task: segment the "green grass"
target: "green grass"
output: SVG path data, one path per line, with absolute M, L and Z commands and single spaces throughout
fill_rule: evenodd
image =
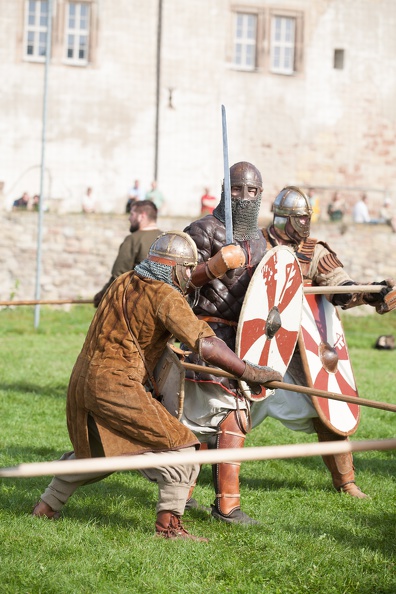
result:
M 0 593 L 26 594 L 208 593 L 333 594 L 394 594 L 396 590 L 395 548 L 396 542 L 395 451 L 377 452 L 372 451 L 355 454 L 358 483 L 372 499 L 357 500 L 335 493 L 321 458 L 248 462 L 241 466 L 241 490 L 244 510 L 261 522 L 261 526 L 248 528 L 227 525 L 212 520 L 205 512 L 191 511 L 184 516 L 189 530 L 210 539 L 209 544 L 157 540 L 153 535 L 157 489 L 137 473 L 117 473 L 99 483 L 82 488 L 67 502 L 62 521 L 52 522 L 31 517 L 31 510 L 50 478 L 2 479 L 0 483 Z M 0 466 L 7 466 L 25 462 L 56 459 L 70 447 L 65 420 L 65 397 L 69 376 L 93 314 L 91 306 L 75 306 L 69 311 L 42 307 L 39 330 L 33 330 L 33 308 L 3 309 L 0 313 Z M 360 396 L 394 403 L 396 352 L 377 351 L 372 347 L 379 334 L 396 334 L 396 314 L 384 316 L 343 317 Z M 247 446 L 316 442 L 315 437 L 292 432 L 270 418 L 248 435 Z M 361 423 L 354 439 L 395 437 L 395 418 L 393 413 L 362 407 Z M 210 466 L 203 466 L 194 496 L 208 506 L 213 498 Z

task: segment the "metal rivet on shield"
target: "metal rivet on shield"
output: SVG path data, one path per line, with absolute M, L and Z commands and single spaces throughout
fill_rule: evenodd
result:
M 321 342 L 319 346 L 319 357 L 323 367 L 328 373 L 333 373 L 333 374 L 337 372 L 338 362 L 339 358 L 336 349 L 327 342 Z
M 273 338 L 278 330 L 282 327 L 281 317 L 278 309 L 275 305 L 269 312 L 266 322 L 265 334 L 269 340 Z

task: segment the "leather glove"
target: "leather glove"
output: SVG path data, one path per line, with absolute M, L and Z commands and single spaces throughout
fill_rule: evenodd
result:
M 245 265 L 246 259 L 245 255 L 241 247 L 237 245 L 230 244 L 221 248 L 214 256 L 207 261 L 207 267 L 210 274 L 214 278 L 220 278 L 229 270 L 233 270 L 241 267 Z
M 347 304 L 352 298 L 353 293 L 351 290 L 351 293 L 339 293 L 334 294 L 331 300 L 331 303 L 335 306 L 343 306 Z M 349 286 L 356 285 L 357 283 L 353 281 L 348 281 L 341 283 L 340 287 L 341 286 Z
M 391 311 L 396 308 L 396 290 L 395 283 L 394 279 L 390 278 L 385 280 L 380 283 L 371 283 L 374 285 L 384 285 L 384 289 L 381 290 L 380 293 L 372 294 L 365 294 L 364 297 L 365 302 L 371 305 L 375 306 L 376 312 L 382 315 Z M 371 298 L 371 301 L 367 300 Z
M 377 286 L 382 285 L 385 287 L 378 293 L 364 293 L 364 302 L 371 305 L 375 305 L 383 303 L 385 297 L 392 289 L 395 285 L 395 281 L 391 278 L 384 280 L 380 282 L 374 282 L 370 284 Z
M 256 365 L 245 361 L 246 365 L 244 372 L 240 378 L 241 380 L 245 381 L 248 385 L 253 394 L 259 394 L 262 388 L 262 384 L 272 381 L 282 381 L 283 378 L 281 374 L 270 367 Z

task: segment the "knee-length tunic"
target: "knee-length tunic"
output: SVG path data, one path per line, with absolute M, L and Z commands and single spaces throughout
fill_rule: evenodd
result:
M 213 330 L 204 322 L 197 319 L 184 297 L 174 288 L 164 282 L 139 277 L 135 272 L 128 272 L 117 278 L 100 304 L 91 324 L 84 344 L 73 369 L 69 384 L 67 399 L 67 421 L 70 438 L 78 458 L 91 457 L 87 424 L 88 414 L 92 415 L 98 427 L 106 457 L 152 451 L 167 451 L 191 446 L 198 443 L 193 433 L 173 417 L 144 387 L 147 377 L 146 367 L 131 336 L 130 329 L 138 342 L 149 369 L 153 370 L 172 334 L 196 352 L 200 338 L 214 335 Z

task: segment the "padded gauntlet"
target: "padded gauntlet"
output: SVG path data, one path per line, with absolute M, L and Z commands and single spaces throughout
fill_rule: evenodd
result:
M 259 394 L 261 391 L 261 385 L 271 381 L 282 381 L 283 377 L 280 373 L 267 366 L 261 366 L 250 363 L 245 361 L 246 365 L 245 370 L 240 379 L 246 382 L 253 394 Z
M 190 286 L 193 290 L 203 286 L 213 279 L 222 277 L 228 270 L 236 269 L 245 265 L 246 260 L 245 255 L 242 249 L 239 245 L 228 245 L 222 247 L 214 256 L 207 261 L 199 263 L 193 271 Z
M 221 248 L 213 257 L 208 260 L 207 267 L 213 278 L 220 278 L 229 270 L 233 270 L 244 266 L 246 260 L 245 255 L 242 249 L 239 245 L 234 245 L 230 244 Z

